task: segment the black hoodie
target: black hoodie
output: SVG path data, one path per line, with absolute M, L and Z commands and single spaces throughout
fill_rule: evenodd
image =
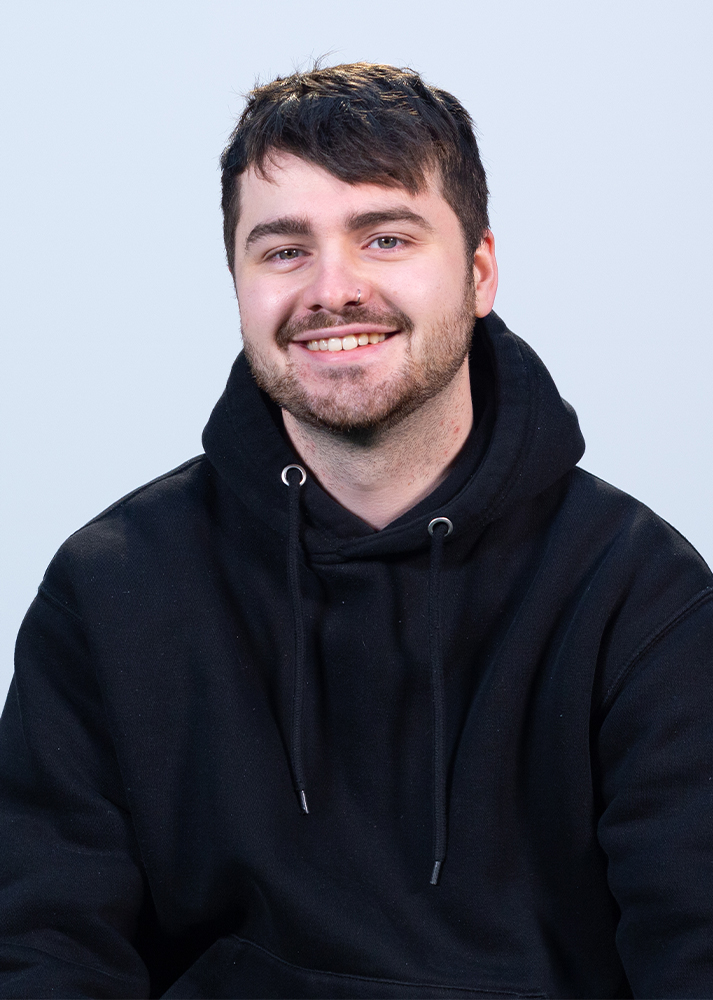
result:
M 0 728 L 0 995 L 77 997 L 418 997 L 697 997 L 713 995 L 713 581 L 708 568 L 680 535 L 633 499 L 575 467 L 584 449 L 575 417 L 535 354 L 493 315 L 477 323 L 471 367 L 479 423 L 453 472 L 432 496 L 380 532 L 373 531 L 296 470 L 282 479 L 283 468 L 298 461 L 281 431 L 279 415 L 253 382 L 241 355 L 205 431 L 205 454 L 125 498 L 71 537 L 54 558 L 19 634 L 16 671 Z

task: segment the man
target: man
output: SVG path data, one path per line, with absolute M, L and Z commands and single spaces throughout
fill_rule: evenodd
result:
M 5 996 L 343 997 L 704 996 L 713 992 L 713 766 L 711 762 L 713 583 L 709 570 L 681 536 L 637 502 L 575 467 L 584 448 L 575 416 L 539 360 L 491 311 L 498 280 L 485 179 L 468 115 L 454 98 L 391 66 L 351 65 L 293 75 L 254 91 L 222 159 L 226 249 L 240 308 L 244 348 L 204 433 L 205 454 L 126 497 L 73 536 L 55 556 L 19 635 L 16 674 L 2 721 L 1 995 Z M 543 302 L 555 300 L 556 281 L 542 258 Z

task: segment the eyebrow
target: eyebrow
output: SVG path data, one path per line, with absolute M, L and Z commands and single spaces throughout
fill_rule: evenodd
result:
M 405 207 L 384 210 L 374 210 L 350 215 L 346 221 L 346 228 L 352 232 L 378 225 L 399 222 L 409 222 L 417 225 L 429 232 L 434 232 L 433 226 L 422 216 Z M 246 252 L 254 244 L 266 236 L 310 236 L 313 230 L 308 220 L 303 217 L 286 216 L 255 225 L 246 238 L 245 245 Z
M 353 231 L 389 223 L 400 222 L 409 222 L 417 225 L 428 232 L 433 232 L 434 228 L 423 216 L 405 207 L 398 207 L 393 209 L 377 210 L 350 215 L 346 221 L 348 230 Z
M 278 235 L 291 235 L 306 236 L 311 235 L 312 229 L 307 219 L 293 216 L 285 216 L 263 223 L 257 224 L 249 233 L 245 241 L 246 252 L 254 243 L 267 236 Z

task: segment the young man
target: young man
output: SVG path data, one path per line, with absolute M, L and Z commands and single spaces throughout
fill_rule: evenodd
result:
M 240 308 L 244 348 L 204 433 L 205 454 L 118 502 L 71 538 L 55 556 L 19 636 L 15 676 L 1 728 L 0 994 L 4 996 L 346 997 L 703 996 L 713 993 L 713 683 L 713 581 L 707 567 L 680 535 L 637 502 L 575 467 L 584 449 L 576 419 L 535 354 L 491 312 L 498 280 L 485 179 L 468 115 L 451 95 L 426 86 L 412 71 L 355 64 L 279 79 L 254 92 L 223 156 L 225 241 Z

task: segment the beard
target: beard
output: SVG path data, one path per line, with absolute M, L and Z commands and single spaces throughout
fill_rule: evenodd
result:
M 372 442 L 381 432 L 395 426 L 449 386 L 465 361 L 471 346 L 475 319 L 474 287 L 470 283 L 459 306 L 422 334 L 418 354 L 414 353 L 412 336 L 414 325 L 411 319 L 399 310 L 379 312 L 366 306 L 348 307 L 338 314 L 317 314 L 283 324 L 275 336 L 276 345 L 286 352 L 287 346 L 297 334 L 309 331 L 320 331 L 357 322 L 400 330 L 396 336 L 407 338 L 404 356 L 399 368 L 380 380 L 371 369 L 379 366 L 353 364 L 326 367 L 319 377 L 322 387 L 308 389 L 300 375 L 300 364 L 291 359 L 282 367 L 271 361 L 251 343 L 249 337 L 244 338 L 244 351 L 252 373 L 259 387 L 279 406 L 290 413 L 297 420 L 315 428 L 365 444 Z

